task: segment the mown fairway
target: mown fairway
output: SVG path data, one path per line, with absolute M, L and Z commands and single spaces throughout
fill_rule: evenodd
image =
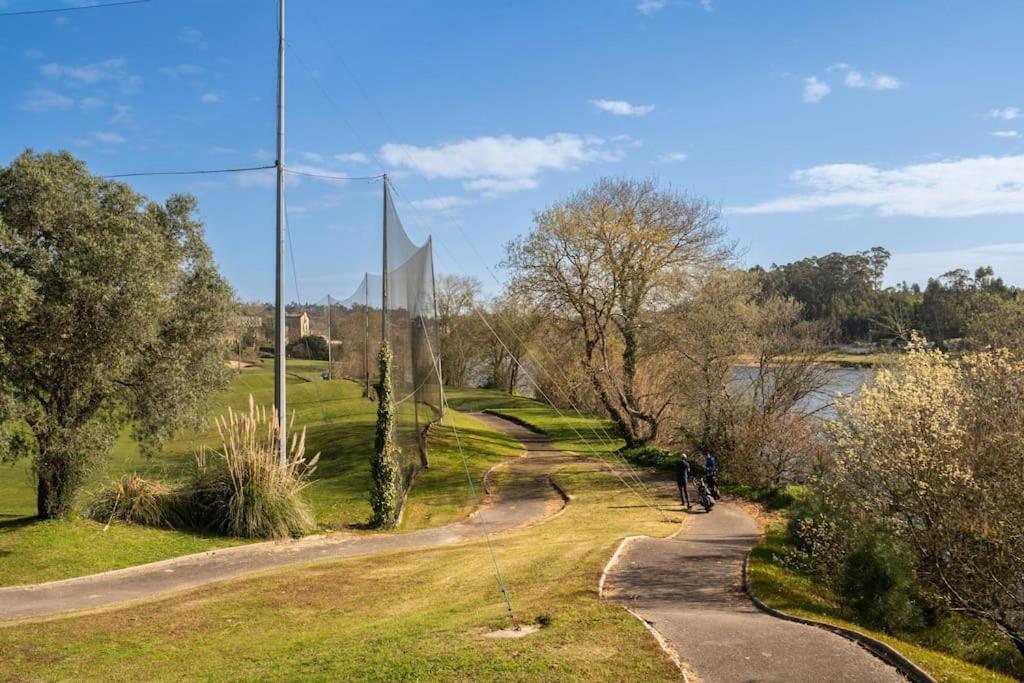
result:
M 35 519 L 35 490 L 28 461 L 0 468 L 0 585 L 39 582 L 107 570 L 243 542 L 239 539 L 211 537 L 191 533 L 114 524 L 105 532 L 102 524 L 81 518 L 40 522 Z M 346 381 L 326 382 L 319 378 L 323 363 L 304 361 L 289 362 L 288 406 L 296 414 L 295 426 L 307 428 L 307 452 L 322 454 L 313 482 L 306 491 L 319 523 L 326 531 L 357 527 L 368 520 L 369 457 L 372 447 L 377 404 L 362 397 L 359 385 Z M 454 419 L 462 437 L 462 445 L 476 479 L 501 459 L 520 454 L 517 443 L 457 412 L 431 430 L 428 447 L 433 467 L 420 475 L 409 500 L 402 528 L 443 524 L 470 512 L 473 504 L 449 422 Z M 97 486 L 133 470 L 148 478 L 177 479 L 190 464 L 196 449 L 218 445 L 215 429 L 208 430 L 183 435 L 157 457 L 145 459 L 127 433 L 122 435 L 109 459 L 95 470 L 79 501 L 84 501 Z M 272 372 L 269 361 L 265 367 L 242 371 L 233 382 L 230 390 L 217 397 L 211 417 L 228 409 L 246 410 L 250 393 L 257 403 L 269 406 L 273 399 Z
M 0 648 L 4 653 L 1 677 L 55 679 L 181 680 L 182 676 L 210 680 L 317 678 L 335 680 L 678 680 L 678 673 L 641 624 L 617 605 L 597 599 L 598 574 L 622 536 L 640 533 L 665 536 L 677 526 L 643 505 L 611 474 L 570 465 L 555 476 L 573 498 L 565 512 L 553 519 L 494 537 L 497 561 L 507 581 L 519 621 L 549 624 L 523 639 L 487 639 L 484 633 L 509 625 L 484 542 L 435 549 L 313 564 L 211 586 L 161 601 L 87 616 L 0 628 Z

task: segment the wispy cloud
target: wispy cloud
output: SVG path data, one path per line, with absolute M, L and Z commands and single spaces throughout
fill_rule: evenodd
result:
M 43 51 L 36 49 L 28 49 L 23 52 L 25 58 L 33 61 L 41 59 L 44 57 Z
M 669 152 L 669 153 L 658 154 L 658 160 L 664 162 L 678 162 L 685 161 L 689 156 L 683 152 Z
M 19 107 L 22 111 L 37 112 L 45 112 L 60 109 L 66 109 L 73 106 L 74 102 L 73 98 L 67 96 L 56 92 L 44 89 L 34 89 L 27 92 Z
M 69 65 L 52 62 L 42 65 L 39 70 L 43 75 L 56 81 L 77 86 L 89 86 L 104 83 L 111 83 L 119 85 L 127 92 L 133 92 L 139 88 L 142 82 L 141 77 L 131 73 L 128 69 L 126 60 L 122 58 L 112 58 L 99 62 L 81 65 Z
M 1017 130 L 998 130 L 991 133 L 992 136 L 1002 138 L 1018 138 L 1020 135 Z
M 79 102 L 79 107 L 84 110 L 92 110 L 102 108 L 105 104 L 104 100 L 96 97 L 84 97 Z
M 410 202 L 413 207 L 420 210 L 441 211 L 447 211 L 469 205 L 473 203 L 471 199 L 463 197 L 448 195 L 424 199 L 414 200 Z
M 821 102 L 831 91 L 831 87 L 814 76 L 803 78 L 802 100 L 806 103 L 816 104 Z
M 217 93 L 209 92 L 201 95 L 200 98 L 200 102 L 204 104 L 218 104 L 222 102 L 224 98 L 223 95 Z
M 1008 121 L 1016 119 L 1020 117 L 1022 113 L 1019 107 L 1009 106 L 1008 107 L 996 108 L 990 110 L 986 116 L 988 118 L 998 119 Z
M 830 208 L 870 208 L 884 216 L 898 215 L 922 217 L 966 217 L 1002 214 L 1024 214 L 1024 154 L 998 157 L 985 156 L 911 165 L 889 169 L 881 169 L 871 165 L 847 163 L 823 165 L 797 171 L 791 175 L 792 181 L 807 191 L 752 205 L 730 208 L 733 213 L 754 214 L 804 212 Z
M 367 163 L 369 160 L 368 156 L 362 152 L 353 152 L 349 153 L 343 153 L 334 155 L 334 159 L 340 162 L 345 163 L 349 162 L 354 163 Z
M 216 146 L 209 149 L 210 153 L 214 154 L 229 155 L 234 155 L 239 153 L 239 150 L 233 148 L 220 146 Z
M 655 105 L 636 105 L 624 100 L 595 99 L 590 101 L 593 106 L 602 111 L 618 116 L 640 117 L 648 114 L 655 110 Z
M 79 138 L 74 143 L 79 146 L 91 146 L 92 144 L 113 145 L 118 145 L 123 144 L 127 141 L 124 137 L 117 133 L 108 131 L 95 131 L 85 138 Z
M 425 177 L 464 180 L 464 188 L 492 194 L 533 188 L 538 186 L 538 174 L 550 170 L 567 170 L 581 164 L 602 161 L 615 161 L 622 158 L 623 152 L 619 149 L 609 148 L 602 138 L 564 133 L 559 133 L 542 138 L 532 137 L 490 136 L 467 139 L 431 147 L 392 143 L 382 145 L 381 156 L 389 166 L 415 172 Z
M 844 86 L 852 88 L 861 88 L 873 90 L 894 90 L 899 89 L 902 85 L 901 80 L 893 76 L 885 74 L 871 73 L 866 76 L 859 71 L 850 69 L 846 74 L 844 81 Z
M 636 5 L 636 10 L 642 14 L 647 15 L 652 15 L 663 9 L 667 5 L 667 0 L 640 0 Z
M 202 75 L 206 71 L 204 67 L 193 64 L 183 63 L 172 66 L 164 67 L 160 68 L 160 73 L 171 78 L 178 79 L 194 78 Z
M 208 47 L 201 30 L 191 27 L 182 27 L 179 31 L 178 36 L 179 40 L 187 45 L 191 45 L 200 50 L 204 50 Z

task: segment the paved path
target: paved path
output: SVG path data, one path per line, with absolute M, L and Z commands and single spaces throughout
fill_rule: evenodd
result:
M 690 515 L 681 535 L 666 539 L 640 538 L 629 543 L 606 581 L 612 599 L 623 603 L 658 630 L 703 683 L 838 681 L 875 682 L 904 681 L 899 673 L 859 646 L 835 634 L 809 626 L 781 620 L 759 611 L 742 591 L 742 559 L 758 539 L 756 524 L 739 506 L 722 501 L 708 514 L 701 512 Z
M 526 457 L 506 461 L 500 489 L 488 498 L 481 512 L 464 521 L 441 527 L 405 533 L 366 535 L 340 534 L 255 544 L 207 552 L 89 576 L 28 586 L 0 588 L 0 620 L 27 618 L 97 608 L 169 594 L 241 575 L 291 564 L 331 558 L 344 558 L 398 550 L 442 546 L 481 538 L 483 520 L 491 532 L 503 531 L 542 519 L 565 505 L 550 483 L 551 471 L 580 458 L 559 451 L 545 438 L 519 425 L 493 415 L 477 414 L 476 418 L 489 426 L 507 433 L 524 446 Z

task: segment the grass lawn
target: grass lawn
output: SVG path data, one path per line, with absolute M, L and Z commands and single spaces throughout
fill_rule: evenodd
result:
M 621 536 L 643 533 L 662 537 L 676 528 L 646 508 L 633 505 L 631 496 L 611 474 L 570 466 L 557 474 L 559 482 L 574 498 L 564 513 L 545 523 L 494 536 L 494 548 L 520 622 L 547 622 L 539 632 L 520 639 L 487 639 L 484 633 L 508 624 L 485 544 L 481 541 L 423 551 L 404 551 L 366 558 L 316 563 L 206 587 L 161 601 L 79 617 L 0 628 L 0 679 L 230 680 L 247 679 L 280 680 L 306 677 L 327 680 L 542 680 L 645 681 L 678 680 L 678 673 L 642 625 L 617 605 L 598 600 L 596 590 L 600 572 Z
M 35 492 L 28 462 L 0 466 L 0 585 L 45 581 L 98 572 L 239 543 L 246 541 L 115 523 L 104 533 L 102 524 L 83 518 L 42 522 L 35 519 Z M 376 403 L 363 399 L 359 385 L 346 381 L 323 382 L 319 373 L 325 364 L 313 361 L 289 362 L 288 409 L 296 412 L 296 425 L 307 427 L 307 452 L 322 452 L 315 479 L 306 491 L 320 525 L 327 530 L 361 524 L 369 518 L 369 463 L 376 417 Z M 409 500 L 402 526 L 409 529 L 446 523 L 470 512 L 473 506 L 451 428 L 446 425 L 433 427 L 427 443 L 433 467 L 420 475 Z M 123 474 L 135 471 L 148 478 L 176 479 L 191 462 L 197 448 L 217 446 L 216 432 L 212 429 L 184 435 L 169 445 L 163 454 L 150 459 L 142 457 L 127 433 L 121 436 L 108 460 L 94 471 L 79 500 L 86 500 L 92 489 Z M 465 416 L 453 413 L 458 428 L 465 431 L 463 445 L 474 477 L 479 481 L 485 471 L 501 459 L 519 454 L 519 448 L 506 437 Z M 228 390 L 216 398 L 214 416 L 228 408 L 246 410 L 250 393 L 259 404 L 270 405 L 273 400 L 272 368 L 269 362 L 264 367 L 239 373 Z
M 1024 677 L 1024 661 L 1005 637 L 983 623 L 955 617 L 923 631 L 898 637 L 878 632 L 849 621 L 849 615 L 842 611 L 837 596 L 819 582 L 781 564 L 778 559 L 785 551 L 785 533 L 781 524 L 771 525 L 765 540 L 755 548 L 751 556 L 750 573 L 752 591 L 767 604 L 791 614 L 836 624 L 865 633 L 895 648 L 942 682 L 1014 681 Z M 998 674 L 991 668 L 997 668 L 1009 675 Z

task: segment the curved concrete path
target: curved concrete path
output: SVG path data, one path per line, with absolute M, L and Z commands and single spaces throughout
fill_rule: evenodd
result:
M 681 534 L 665 539 L 637 538 L 623 548 L 618 564 L 610 570 L 605 583 L 611 599 L 622 603 L 656 629 L 703 683 L 823 681 L 888 682 L 905 680 L 898 672 L 856 644 L 825 630 L 778 619 L 758 610 L 742 590 L 742 561 L 759 536 L 755 522 L 737 505 L 721 501 L 708 515 L 702 511 L 689 516 Z
M 550 482 L 551 471 L 581 458 L 555 449 L 548 439 L 517 424 L 489 414 L 474 414 L 476 419 L 511 436 L 523 445 L 526 456 L 499 464 L 506 473 L 499 491 L 489 496 L 480 512 L 463 521 L 441 527 L 405 533 L 367 535 L 337 534 L 293 540 L 259 543 L 212 551 L 94 575 L 40 584 L 0 588 L 0 620 L 21 619 L 99 608 L 166 595 L 237 576 L 290 564 L 333 558 L 344 558 L 397 550 L 442 546 L 481 538 L 483 522 L 490 532 L 500 532 L 541 520 L 565 504 Z

